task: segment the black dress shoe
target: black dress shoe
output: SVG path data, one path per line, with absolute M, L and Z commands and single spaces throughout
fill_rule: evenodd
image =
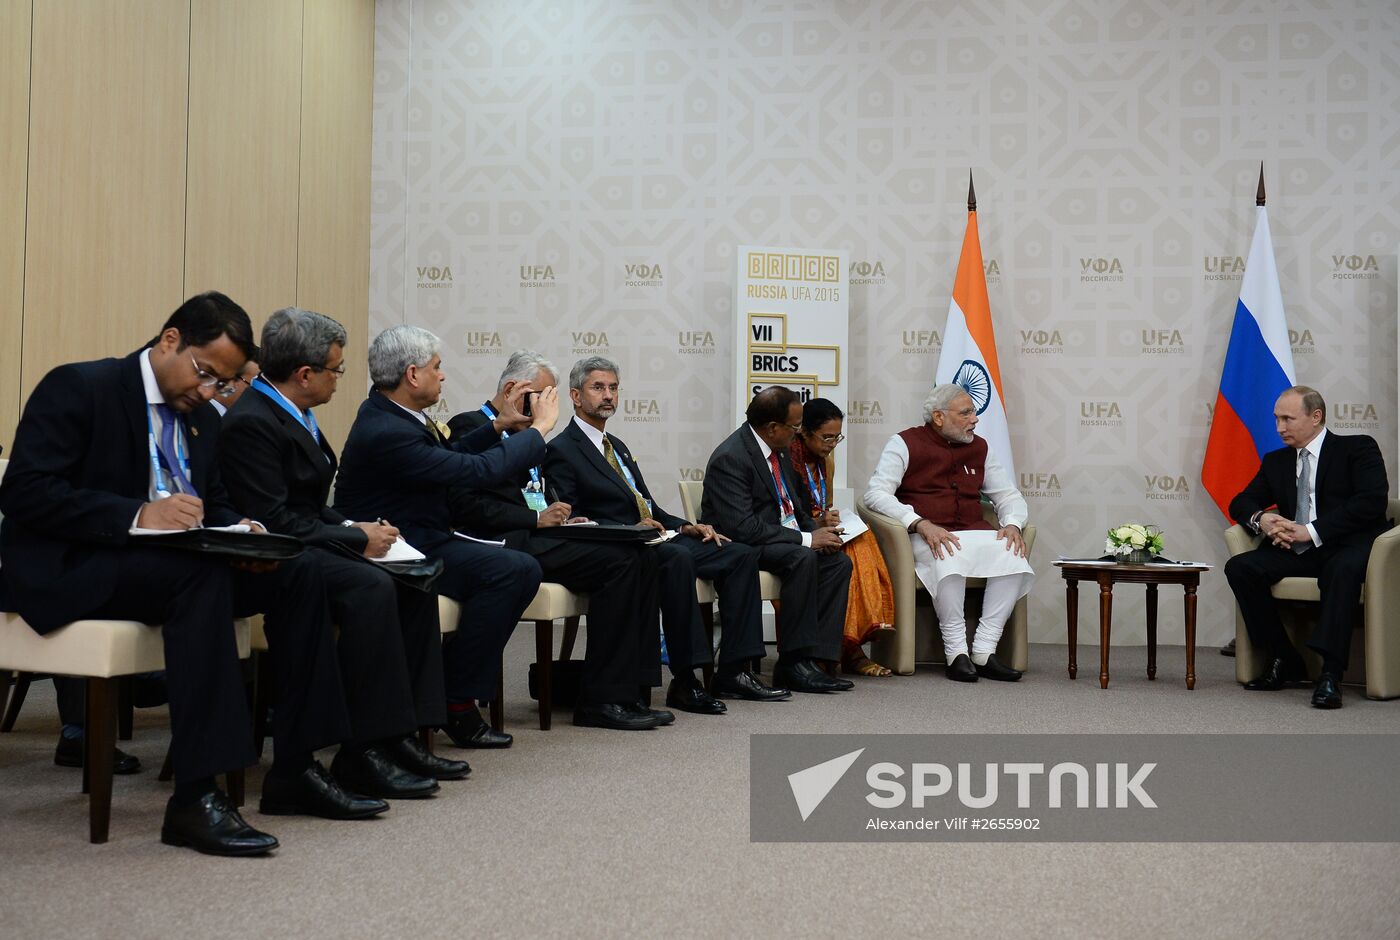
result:
M 1220 654 L 1224 656 L 1233 657 L 1236 655 L 1236 639 L 1231 639 L 1227 644 L 1220 649 Z
M 714 715 L 724 714 L 728 709 L 725 705 L 714 698 L 702 687 L 690 681 L 679 678 L 673 678 L 668 685 L 666 703 L 669 707 L 697 714 Z
M 85 755 L 85 738 L 68 738 L 60 736 L 55 752 L 54 765 L 71 768 L 80 768 L 84 765 Z M 118 748 L 113 748 L 113 774 L 118 775 L 131 775 L 139 772 L 141 768 L 139 758 L 123 751 Z
M 412 772 L 401 767 L 379 747 L 352 748 L 343 746 L 331 764 L 331 772 L 349 790 L 384 799 L 412 799 L 429 797 L 441 788 L 433 778 Z
M 467 762 L 449 759 L 437 756 L 428 752 L 415 736 L 408 736 L 385 743 L 384 750 L 397 765 L 416 774 L 441 781 L 462 779 L 470 774 L 471 768 Z
M 947 664 L 945 672 L 948 679 L 963 682 L 978 682 L 979 675 L 978 670 L 973 665 L 968 654 L 958 654 L 951 663 Z
M 745 671 L 734 674 L 715 674 L 712 683 L 713 695 L 718 698 L 734 697 L 751 701 L 768 702 L 783 701 L 791 698 L 791 691 L 785 688 L 768 687 L 754 672 Z
M 576 706 L 573 722 L 576 726 L 604 728 L 616 730 L 645 730 L 659 727 L 659 720 L 648 711 L 644 713 L 635 710 L 635 706 L 613 703 L 603 704 L 581 704 Z
M 1254 691 L 1276 691 L 1291 685 L 1306 681 L 1306 672 L 1301 660 L 1286 660 L 1280 657 L 1274 657 L 1258 677 L 1244 684 L 1244 689 Z
M 173 797 L 167 804 L 160 838 L 164 844 L 182 847 L 187 846 L 205 854 L 224 856 L 248 856 L 265 854 L 277 848 L 279 844 L 276 838 L 249 826 L 222 792 L 214 790 L 190 804 L 177 804 Z
M 652 709 L 643 700 L 632 703 L 627 703 L 623 705 L 633 713 L 640 716 L 648 716 L 655 719 L 657 728 L 673 724 L 675 720 L 674 713 L 661 709 Z
M 975 665 L 975 670 L 978 676 L 992 680 L 1012 682 L 1019 680 L 1022 676 L 1022 672 L 1007 666 L 998 660 L 995 654 L 991 654 L 984 665 Z
M 458 748 L 509 748 L 513 742 L 513 736 L 507 733 L 494 731 L 475 707 L 459 712 L 449 711 L 447 721 L 441 728 Z
M 828 693 L 840 691 L 851 686 L 848 682 L 844 685 L 828 676 L 811 659 L 800 659 L 788 664 L 777 665 L 774 670 L 774 681 L 793 691 L 807 693 Z
M 1342 707 L 1342 698 L 1340 688 L 1340 678 L 1328 673 L 1324 673 L 1319 676 L 1311 698 L 1311 706 L 1322 709 L 1336 709 Z
M 344 789 L 319 761 L 313 761 L 300 775 L 285 777 L 270 771 L 264 780 L 258 812 L 264 815 L 305 815 L 338 820 L 363 819 L 378 815 L 389 809 L 389 805 L 382 800 L 362 796 Z

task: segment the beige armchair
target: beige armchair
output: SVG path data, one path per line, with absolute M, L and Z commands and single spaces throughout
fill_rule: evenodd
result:
M 856 510 L 874 534 L 890 573 L 895 597 L 895 632 L 881 635 L 872 640 L 871 658 L 902 675 L 912 674 L 919 656 L 916 628 L 916 612 L 927 604 L 930 620 L 936 637 L 937 620 L 927 591 L 915 573 L 913 552 L 909 533 L 898 521 L 868 508 L 858 498 Z M 1023 597 L 1016 604 L 997 649 L 998 658 L 1013 668 L 1024 671 L 1028 661 L 1028 599 Z M 981 590 L 968 593 L 967 622 L 974 625 L 981 606 Z M 927 662 L 944 663 L 941 641 L 930 639 Z M 1023 533 L 1028 552 L 1033 548 L 1036 532 L 1035 526 L 1027 526 Z M 984 505 L 984 517 L 995 526 L 997 520 L 991 505 Z M 968 588 L 985 587 L 985 579 L 968 579 Z
M 1348 684 L 1365 684 L 1367 698 L 1388 699 L 1400 697 L 1400 527 L 1393 528 L 1376 537 L 1369 559 L 1357 625 L 1364 630 L 1364 643 L 1351 643 L 1351 658 L 1346 674 Z M 1281 602 L 1280 611 L 1287 633 L 1307 663 L 1314 676 L 1320 668 L 1320 658 L 1304 645 L 1316 621 L 1315 605 L 1320 599 L 1316 578 L 1284 578 L 1273 587 L 1272 595 Z M 1236 677 L 1241 684 L 1255 678 L 1264 668 L 1263 658 L 1252 646 L 1242 617 L 1236 605 Z M 1260 540 L 1238 524 L 1225 531 L 1226 546 L 1231 557 L 1256 548 Z M 1387 515 L 1392 520 L 1400 518 L 1400 499 L 1389 499 Z

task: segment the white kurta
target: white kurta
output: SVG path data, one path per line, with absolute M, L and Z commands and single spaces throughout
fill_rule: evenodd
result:
M 917 576 L 932 595 L 937 596 L 938 583 L 950 576 L 989 578 L 1003 576 L 1019 576 L 1018 598 L 1028 593 L 1034 581 L 1034 573 L 1027 560 L 1007 550 L 1007 541 L 996 539 L 996 532 L 988 530 L 957 530 L 961 548 L 940 560 L 935 558 L 931 549 L 921 536 L 910 533 Z M 906 529 L 921 517 L 912 507 L 899 501 L 895 494 L 909 465 L 909 453 L 903 438 L 896 434 L 890 438 L 882 452 L 863 499 L 867 507 L 899 521 Z M 999 526 L 1014 525 L 1023 528 L 1028 514 L 1026 502 L 1006 471 L 989 450 L 985 463 L 982 494 L 992 502 L 997 514 Z

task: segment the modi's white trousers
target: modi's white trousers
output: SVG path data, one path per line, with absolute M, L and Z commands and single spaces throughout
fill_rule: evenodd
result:
M 968 653 L 964 607 L 966 578 L 986 578 L 981 618 L 973 640 L 972 651 L 974 658 L 994 652 L 1016 602 L 1028 593 L 1034 581 L 1034 573 L 1027 560 L 1008 549 L 1007 540 L 997 539 L 995 530 L 964 530 L 955 532 L 961 546 L 950 555 L 945 549 L 944 558 L 937 560 L 926 541 L 918 534 L 911 534 L 916 574 L 932 597 L 939 623 L 947 662 L 951 663 L 956 656 Z

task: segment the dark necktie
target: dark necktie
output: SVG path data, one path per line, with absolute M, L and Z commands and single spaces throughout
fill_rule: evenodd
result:
M 178 422 L 178 418 L 172 409 L 164 401 L 154 405 L 161 422 L 160 441 L 160 450 L 170 474 L 173 486 L 179 492 L 197 496 L 195 489 L 184 473 L 177 458 L 174 440 L 174 432 Z

